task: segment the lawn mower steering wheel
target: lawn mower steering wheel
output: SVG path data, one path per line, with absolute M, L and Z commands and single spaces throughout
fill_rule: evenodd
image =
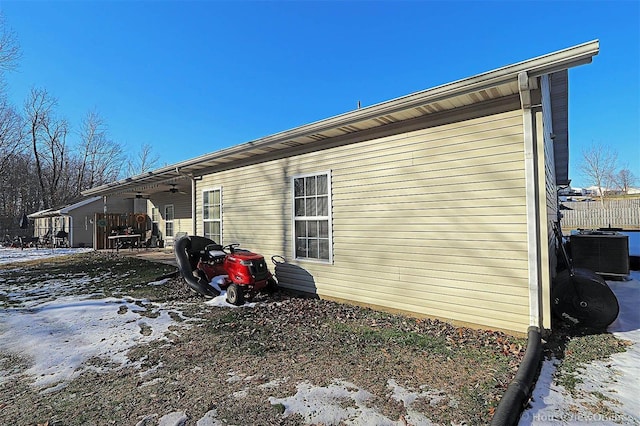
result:
M 235 252 L 235 248 L 240 246 L 240 244 L 238 243 L 231 243 L 233 244 L 229 244 L 222 247 L 223 251 L 230 253 L 234 253 Z

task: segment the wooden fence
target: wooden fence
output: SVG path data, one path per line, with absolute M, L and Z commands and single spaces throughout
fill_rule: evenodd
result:
M 152 229 L 152 224 L 150 218 L 145 214 L 136 213 L 116 214 L 110 214 L 96 213 L 95 218 L 94 249 L 111 249 L 115 248 L 115 241 L 109 240 L 109 236 L 119 232 L 125 228 L 130 228 L 133 233 L 140 235 L 144 237 L 148 231 Z
M 566 209 L 561 211 L 563 215 L 562 222 L 562 226 L 563 230 L 577 229 L 593 229 L 610 227 L 628 229 L 640 229 L 640 198 L 633 199 L 611 200 L 607 200 L 603 203 L 599 201 L 563 202 L 562 204 Z

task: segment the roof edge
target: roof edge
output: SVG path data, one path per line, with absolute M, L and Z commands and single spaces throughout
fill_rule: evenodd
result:
M 289 139 L 320 132 L 332 128 L 344 126 L 355 122 L 437 101 L 465 93 L 495 86 L 517 78 L 519 73 L 525 71 L 531 77 L 552 73 L 588 63 L 599 53 L 599 40 L 594 40 L 530 59 L 428 89 L 317 121 L 196 157 L 145 173 L 86 190 L 81 193 L 85 196 L 99 194 L 119 186 L 136 182 L 144 182 L 145 178 L 166 175 L 167 179 L 181 175 L 180 169 L 190 167 L 206 161 L 242 153 L 248 150 L 263 147 Z
M 431 102 L 481 88 L 498 85 L 508 80 L 516 79 L 520 72 L 525 71 L 531 77 L 555 72 L 591 62 L 593 56 L 599 54 L 599 40 L 594 40 L 585 43 L 497 69 L 414 93 L 304 125 L 291 129 L 208 154 L 180 163 L 174 164 L 174 168 L 189 165 L 219 155 L 228 155 L 239 150 L 243 147 L 249 147 L 254 148 L 260 145 L 267 145 L 277 140 L 286 139 L 299 136 L 306 133 L 317 133 L 328 127 L 344 126 L 353 121 L 364 120 L 371 117 L 389 113 L 399 109 L 410 108 L 424 103 Z

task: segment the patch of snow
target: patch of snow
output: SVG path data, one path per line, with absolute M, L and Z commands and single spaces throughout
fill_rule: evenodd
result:
M 220 292 L 220 295 L 207 301 L 204 303 L 211 306 L 223 307 L 234 308 L 250 308 L 255 307 L 256 303 L 254 302 L 249 303 L 247 302 L 240 306 L 238 306 L 231 304 L 226 301 L 226 291 Z
M 217 410 L 213 409 L 204 414 L 205 415 L 196 422 L 196 426 L 222 426 L 223 424 L 216 419 L 217 415 Z
M 226 374 L 230 377 L 225 381 L 228 383 L 233 383 L 238 382 L 243 380 L 243 376 L 242 374 L 238 375 L 236 372 L 232 371 Z
M 232 396 L 237 399 L 243 399 L 247 397 L 248 395 L 248 389 L 243 389 L 243 390 L 235 392 L 232 393 Z
M 142 317 L 137 313 L 141 308 L 134 303 L 123 299 L 110 298 L 100 299 L 88 299 L 75 296 L 66 296 L 25 309 L 0 309 L 0 334 L 3 344 L 3 352 L 15 354 L 30 360 L 31 365 L 24 373 L 33 377 L 33 385 L 40 387 L 50 387 L 73 379 L 86 370 L 99 368 L 86 366 L 86 362 L 93 358 L 101 358 L 110 364 L 125 365 L 129 362 L 126 356 L 127 350 L 135 345 L 163 338 L 166 331 L 174 322 L 162 307 L 155 308 L 159 314 L 156 318 Z M 10 380 L 12 376 L 3 375 L 0 379 L 0 383 Z
M 153 286 L 160 286 L 165 284 L 171 280 L 169 278 L 165 278 L 157 281 L 150 282 L 146 285 Z
M 362 390 L 353 384 L 342 380 L 336 380 L 327 387 L 314 386 L 307 382 L 297 384 L 297 393 L 293 396 L 286 398 L 278 398 L 270 397 L 269 401 L 272 405 L 281 404 L 285 407 L 284 416 L 299 414 L 304 417 L 305 421 L 312 424 L 338 424 L 343 421 L 350 420 L 360 417 L 366 412 L 372 410 L 365 406 L 364 402 L 372 397 L 370 393 Z M 345 406 L 344 402 L 350 400 L 357 407 Z
M 158 422 L 158 426 L 182 426 L 188 421 L 188 416 L 183 412 L 172 412 L 161 417 Z
M 0 264 L 29 261 L 31 260 L 49 258 L 72 254 L 83 253 L 93 251 L 92 248 L 26 248 L 22 250 L 18 248 L 0 248 Z
M 410 410 L 411 404 L 417 399 L 425 396 L 421 394 L 415 394 L 400 387 L 394 380 L 390 380 L 389 384 L 392 394 L 407 401 L 408 415 L 397 421 L 392 420 L 380 413 L 374 408 L 367 406 L 367 401 L 374 397 L 371 393 L 347 381 L 335 379 L 329 386 L 314 386 L 307 382 L 298 383 L 296 395 L 285 398 L 270 397 L 269 402 L 273 405 L 281 404 L 285 410 L 283 414 L 285 417 L 294 414 L 298 414 L 304 417 L 306 423 L 313 424 L 335 424 L 395 426 L 410 424 L 418 426 L 427 426 L 432 424 L 424 415 Z
M 154 385 L 158 384 L 167 380 L 166 378 L 155 378 L 151 380 L 144 382 L 139 385 L 139 387 L 145 387 Z
M 280 379 L 277 379 L 258 385 L 258 388 L 263 389 L 272 389 L 277 387 L 281 385 L 279 384 L 285 383 L 287 382 L 289 378 L 288 377 Z
M 145 416 L 138 422 L 137 422 L 135 426 L 145 426 L 151 423 L 148 422 L 151 422 L 155 420 L 158 416 L 157 414 L 152 414 L 150 415 Z
M 430 405 L 436 405 L 447 397 L 445 395 L 442 391 L 436 390 L 422 390 L 418 393 L 414 391 L 406 389 L 398 385 L 394 379 L 389 379 L 387 385 L 392 391 L 391 397 L 396 400 L 402 402 L 407 410 L 406 420 L 408 420 L 410 424 L 419 424 L 423 425 L 432 423 L 424 415 L 417 411 L 410 409 L 415 401 L 420 398 L 428 400 Z

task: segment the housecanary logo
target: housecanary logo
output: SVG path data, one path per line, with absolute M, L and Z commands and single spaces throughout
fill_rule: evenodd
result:
M 608 413 L 604 414 L 600 413 L 535 413 L 535 414 L 524 412 L 522 415 L 522 420 L 530 420 L 536 424 L 545 424 L 568 423 L 604 423 L 625 424 L 633 424 L 632 419 L 627 415 L 616 413 Z

